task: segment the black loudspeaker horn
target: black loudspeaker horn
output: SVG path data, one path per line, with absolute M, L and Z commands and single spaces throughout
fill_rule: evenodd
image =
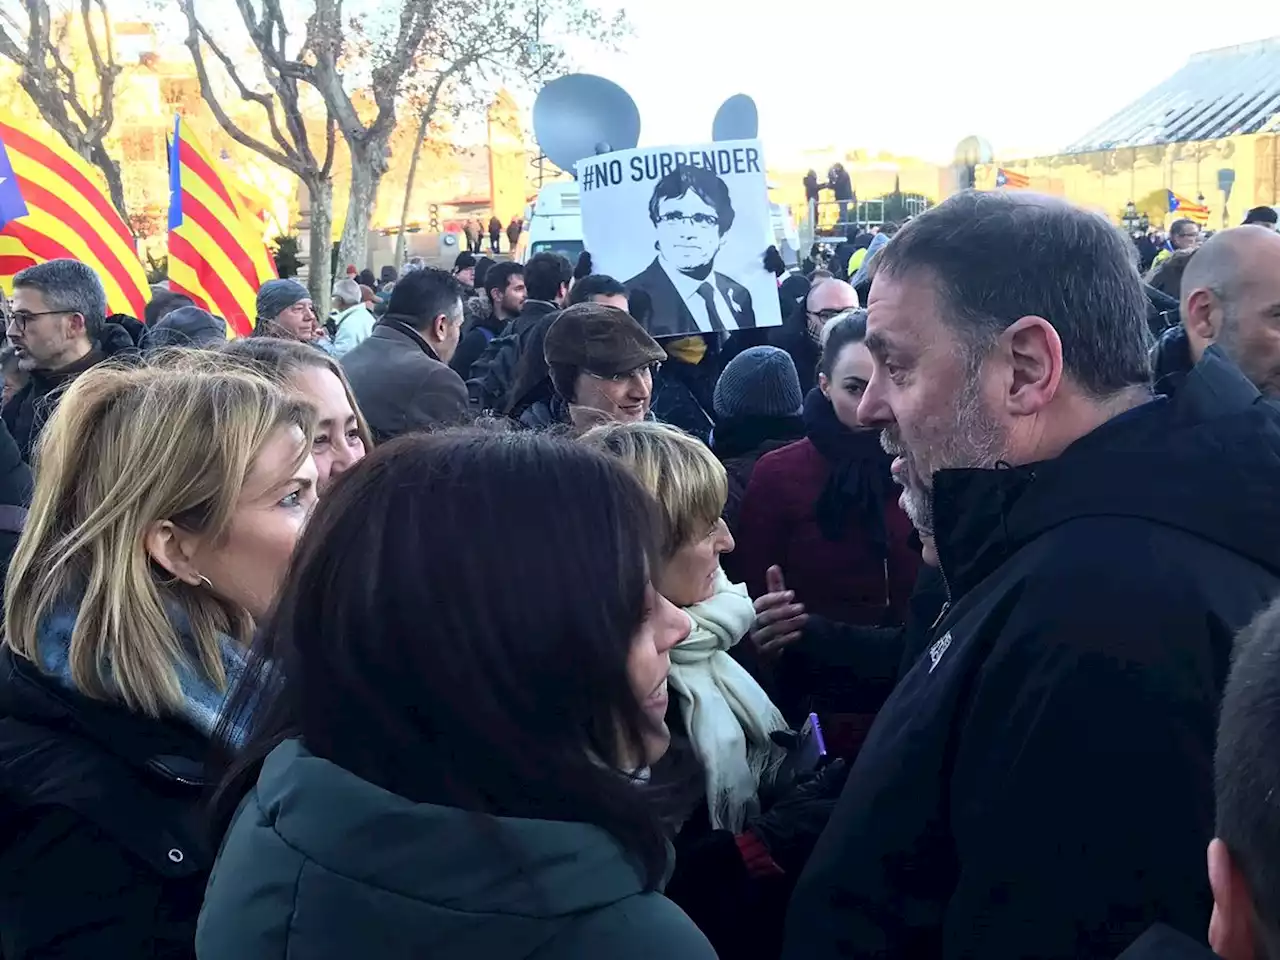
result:
M 713 122 L 713 140 L 717 141 L 755 139 L 758 135 L 758 110 L 752 98 L 744 94 L 737 94 L 726 100 L 718 110 Z
M 605 152 L 634 148 L 638 144 L 640 131 L 640 113 L 633 100 L 623 88 L 604 78 L 587 74 L 571 74 L 552 81 L 542 88 L 536 99 L 533 110 L 534 132 L 543 153 L 562 170 L 573 172 L 577 161 Z

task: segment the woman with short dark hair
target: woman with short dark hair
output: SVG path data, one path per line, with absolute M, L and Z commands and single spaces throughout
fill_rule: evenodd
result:
M 688 634 L 689 623 L 650 583 L 660 561 L 655 506 L 622 467 L 575 444 L 534 433 L 463 431 L 405 437 L 381 448 L 335 483 L 309 524 L 273 618 L 263 632 L 228 723 L 249 721 L 249 739 L 225 781 L 220 809 L 233 808 L 252 785 L 227 835 L 201 917 L 196 949 L 203 960 L 248 960 L 294 954 L 314 960 L 358 956 L 460 958 L 714 958 L 711 947 L 684 914 L 658 893 L 672 865 L 660 806 L 647 786 L 649 766 L 666 752 L 668 651 Z M 504 570 L 505 589 L 491 588 L 496 569 Z

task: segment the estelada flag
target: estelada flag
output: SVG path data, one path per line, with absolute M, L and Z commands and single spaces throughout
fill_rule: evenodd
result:
M 1168 209 L 1170 213 L 1176 213 L 1197 223 L 1201 226 L 1205 226 L 1209 220 L 1210 212 L 1209 208 L 1205 205 L 1191 201 L 1169 190 L 1168 195 Z
M 169 284 L 172 291 L 185 294 L 203 309 L 227 320 L 228 337 L 249 335 L 256 320 L 256 295 L 260 286 L 277 275 L 274 262 L 262 238 L 261 222 L 247 210 L 236 182 L 220 175 L 207 152 L 177 117 L 170 147 Z
M 997 172 L 996 183 L 996 187 L 1003 187 L 1023 189 L 1030 187 L 1030 179 L 1027 175 L 1014 171 L 1008 170 L 1004 168 L 999 168 Z
M 9 116 L 0 116 L 0 285 L 11 292 L 13 275 L 31 265 L 55 259 L 73 258 L 94 268 L 104 287 L 109 311 L 140 318 L 150 297 L 150 289 L 130 231 L 109 198 L 100 172 L 76 153 L 51 128 L 24 120 L 19 128 Z

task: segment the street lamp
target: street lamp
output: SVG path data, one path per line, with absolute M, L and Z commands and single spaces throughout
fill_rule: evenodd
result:
M 1144 232 L 1149 225 L 1148 218 L 1144 215 L 1140 215 L 1133 201 L 1131 200 L 1127 202 L 1121 221 L 1128 233 L 1133 234 L 1140 230 Z

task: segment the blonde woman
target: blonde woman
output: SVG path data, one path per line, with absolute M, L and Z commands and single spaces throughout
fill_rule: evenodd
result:
M 315 498 L 316 472 L 310 453 L 315 410 L 266 378 L 215 354 L 193 355 L 133 370 L 100 365 L 75 380 L 44 431 L 37 454 L 37 479 L 27 522 L 11 567 L 5 600 L 7 630 L 0 658 L 0 953 L 8 960 L 43 957 L 192 958 L 195 924 L 213 854 L 202 827 L 203 760 L 228 689 L 242 669 L 244 645 L 270 606 Z
M 788 732 L 785 719 L 756 680 L 729 654 L 754 624 L 754 605 L 744 586 L 730 583 L 720 567 L 720 557 L 734 548 L 733 538 L 721 517 L 728 491 L 725 468 L 701 442 L 674 427 L 652 421 L 601 426 L 583 435 L 581 442 L 620 459 L 658 502 L 663 523 L 662 565 L 653 579 L 660 594 L 684 611 L 692 623 L 689 637 L 671 649 L 669 725 L 674 734 L 684 734 L 705 771 L 705 805 L 691 812 L 676 837 L 676 869 L 666 894 L 689 914 L 723 957 L 776 956 L 779 949 L 787 886 L 776 881 L 785 874 L 795 879 L 825 822 L 839 790 L 842 768 L 834 768 L 817 779 L 794 785 L 774 782 L 786 752 L 773 739 Z M 781 798 L 765 811 L 760 794 Z M 742 889 L 736 881 L 760 883 L 762 889 Z
M 244 338 L 225 344 L 223 352 L 270 376 L 300 394 L 317 408 L 317 423 L 313 440 L 313 454 L 318 474 L 318 493 L 323 494 L 331 482 L 366 456 L 373 448 L 372 436 L 341 366 L 334 358 L 308 345 L 271 338 Z

